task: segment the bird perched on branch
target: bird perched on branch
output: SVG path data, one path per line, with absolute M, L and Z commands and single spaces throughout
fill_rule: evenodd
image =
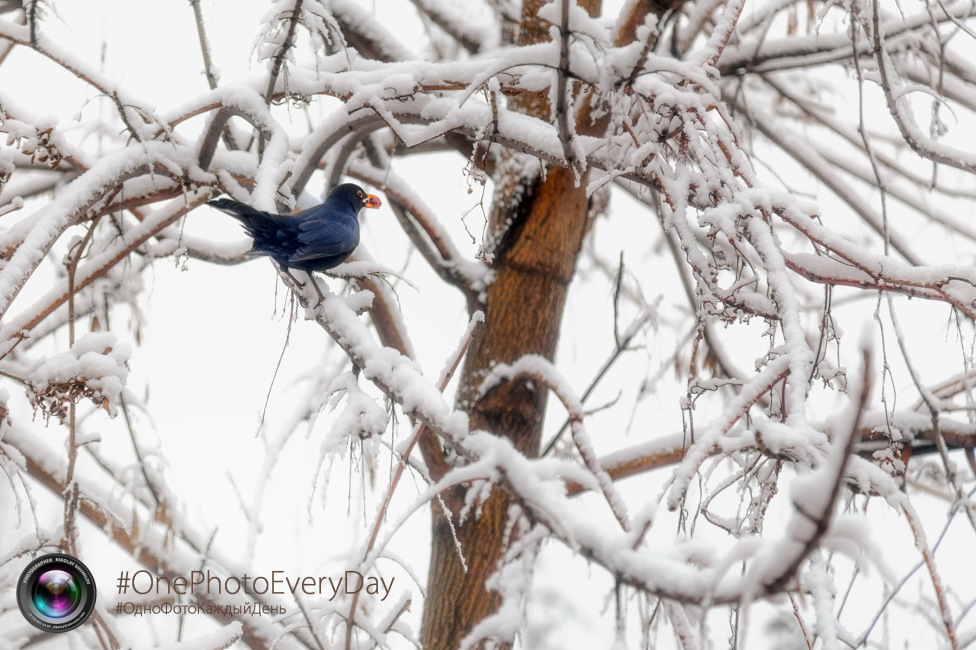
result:
M 347 183 L 335 186 L 323 203 L 293 215 L 280 215 L 261 211 L 238 201 L 224 198 L 207 202 L 213 207 L 239 220 L 254 241 L 250 254 L 270 256 L 283 270 L 298 269 L 307 272 L 328 270 L 342 263 L 358 245 L 360 237 L 358 214 L 362 208 L 379 208 L 381 200 L 355 184 Z

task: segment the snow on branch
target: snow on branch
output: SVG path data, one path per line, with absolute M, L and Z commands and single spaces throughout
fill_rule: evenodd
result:
M 796 479 L 792 486 L 792 513 L 790 522 L 786 525 L 787 537 L 776 544 L 779 548 L 757 558 L 746 574 L 745 581 L 754 580 L 766 590 L 777 591 L 789 581 L 794 579 L 801 564 L 809 555 L 829 529 L 839 494 L 844 483 L 844 474 L 856 442 L 860 419 L 871 393 L 872 359 L 870 348 L 866 347 L 862 351 L 862 377 L 851 392 L 849 406 L 843 417 L 837 422 L 829 453 L 817 469 Z
M 182 175 L 182 167 L 172 159 L 173 149 L 170 145 L 160 142 L 148 142 L 103 156 L 91 169 L 80 176 L 53 201 L 29 217 L 34 225 L 0 272 L 0 315 L 4 314 L 27 280 L 63 232 L 126 180 L 158 170 L 164 173 L 169 172 L 178 177 Z
M 113 415 L 117 413 L 122 393 L 129 373 L 128 362 L 132 352 L 128 345 L 118 343 L 115 335 L 108 332 L 92 333 L 83 336 L 66 352 L 40 360 L 30 369 L 25 381 L 31 403 L 44 414 L 45 418 L 56 417 L 63 423 L 67 415 L 68 404 L 86 398 Z
M 444 482 L 483 476 L 509 490 L 536 521 L 545 525 L 557 538 L 638 589 L 682 602 L 701 602 L 702 597 L 717 604 L 779 591 L 785 583 L 760 579 L 771 575 L 764 571 L 740 577 L 725 575 L 730 565 L 720 561 L 699 569 L 680 566 L 631 546 L 632 540 L 623 529 L 618 535 L 592 529 L 587 513 L 578 512 L 565 501 L 566 485 L 562 476 L 578 482 L 582 475 L 563 461 L 526 459 L 507 440 L 482 432 L 469 431 L 466 416 L 447 407 L 438 389 L 420 376 L 414 365 L 395 351 L 375 345 L 367 330 L 341 297 L 329 293 L 321 303 L 309 285 L 303 288 L 302 301 L 309 306 L 307 316 L 316 320 L 362 370 L 364 376 L 453 447 L 469 464 L 445 476 Z M 486 379 L 485 390 L 500 377 L 528 371 L 546 379 L 565 398 L 568 409 L 579 405 L 550 368 L 530 357 L 512 366 L 499 368 L 497 377 Z M 790 371 L 791 355 L 783 355 L 764 372 L 774 378 L 757 389 L 768 390 L 769 386 Z M 730 557 L 766 557 L 759 541 L 749 539 L 730 552 Z M 836 455 L 846 459 L 854 433 L 849 431 Z M 810 463 L 815 466 L 823 466 L 823 455 L 811 451 Z M 788 555 L 799 563 L 810 550 L 804 544 L 800 552 Z M 843 466 L 840 461 L 827 465 L 835 473 L 842 471 Z M 860 407 L 854 413 L 859 417 Z
M 230 557 L 213 551 L 208 542 L 209 533 L 195 528 L 181 519 L 169 522 L 169 527 L 154 526 L 154 513 L 126 496 L 123 486 L 105 484 L 100 476 L 86 472 L 75 477 L 84 498 L 79 505 L 79 513 L 137 561 L 152 569 L 158 576 L 189 576 L 191 571 L 208 570 L 222 579 L 227 576 L 242 575 L 247 570 Z M 42 437 L 16 424 L 6 431 L 2 443 L 19 451 L 23 456 L 24 470 L 45 489 L 60 496 L 65 490 L 66 461 L 61 454 L 48 447 Z M 281 635 L 278 627 L 263 617 L 242 615 L 243 639 L 252 647 L 270 647 L 274 642 L 285 648 L 294 649 L 315 647 L 302 635 Z M 201 604 L 214 606 L 214 612 L 222 612 L 236 606 L 240 608 L 249 600 L 264 604 L 279 602 L 256 594 L 232 594 L 225 592 L 201 592 L 198 597 Z M 180 542 L 174 545 L 169 533 L 179 529 Z M 225 625 L 232 621 L 218 613 L 214 616 Z
M 298 400 L 288 431 L 331 405 L 319 450 L 338 459 L 353 442 L 372 460 L 389 451 L 392 469 L 360 562 L 395 556 L 394 534 L 410 516 L 459 486 L 472 486 L 459 519 L 478 516 L 482 496 L 497 487 L 511 496 L 505 551 L 488 586 L 503 597 L 497 616 L 485 618 L 467 638 L 513 640 L 524 632 L 535 558 L 550 538 L 604 570 L 619 590 L 663 599 L 660 614 L 689 647 L 707 644 L 703 611 L 790 591 L 796 620 L 813 610 L 812 633 L 827 647 L 849 641 L 835 595 L 835 549 L 861 564 L 872 540 L 854 516 L 837 516 L 840 500 L 879 497 L 905 516 L 934 590 L 935 629 L 958 646 L 968 638 L 949 607 L 957 587 L 939 569 L 908 491 L 918 481 L 957 510 L 972 511 L 964 469 L 974 470 L 975 425 L 949 412 L 971 413 L 972 353 L 927 387 L 913 370 L 914 390 L 925 399 L 885 402 L 898 377 L 865 369 L 859 383 L 847 376 L 840 321 L 831 304 L 898 293 L 946 304 L 961 342 L 969 344 L 976 311 L 976 271 L 969 262 L 976 232 L 966 219 L 976 161 L 946 136 L 939 111 L 956 111 L 963 129 L 976 111 L 976 70 L 956 42 L 972 34 L 973 4 L 961 0 L 885 13 L 883 4 L 823 5 L 815 16 L 800 2 L 626 2 L 620 17 L 592 17 L 574 0 L 538 3 L 550 42 L 515 46 L 517 3 L 412 0 L 429 39 L 402 43 L 405 32 L 354 0 L 275 0 L 254 30 L 256 70 L 235 82 L 217 73 L 198 2 L 192 2 L 208 87 L 194 95 L 178 90 L 162 112 L 49 35 L 46 23 L 1 0 L 0 41 L 0 65 L 11 65 L 11 52 L 51 63 L 77 81 L 81 96 L 108 99 L 108 114 L 90 122 L 42 115 L 26 105 L 30 88 L 4 87 L 0 107 L 0 374 L 47 417 L 64 418 L 69 405 L 83 399 L 125 416 L 138 469 L 147 472 L 125 402 L 131 350 L 114 333 L 88 333 L 63 352 L 54 335 L 83 317 L 106 319 L 119 305 L 138 309 L 155 258 L 239 261 L 245 245 L 208 241 L 179 220 L 219 192 L 279 213 L 346 175 L 386 192 L 408 243 L 443 282 L 461 290 L 473 318 L 443 377 L 425 377 L 393 289 L 365 276 L 378 268 L 364 251 L 332 276 L 324 295 L 284 277 L 312 319 L 342 352 Z M 620 248 L 640 244 L 648 259 L 634 280 L 661 292 L 661 329 L 680 333 L 667 360 L 641 380 L 633 412 L 673 368 L 679 388 L 661 403 L 685 425 L 658 439 L 636 426 L 634 444 L 598 458 L 589 415 L 564 368 L 533 354 L 492 368 L 480 391 L 520 376 L 553 393 L 568 411 L 574 455 L 529 457 L 497 432 L 473 430 L 467 412 L 442 394 L 482 314 L 497 269 L 466 256 L 452 236 L 451 214 L 439 214 L 402 172 L 407 157 L 422 151 L 450 152 L 496 186 L 519 173 L 545 179 L 546 167 L 564 166 L 594 204 L 577 281 L 589 289 Z M 122 478 L 130 468 L 86 444 L 75 474 L 19 420 L 3 387 L 0 406 L 2 469 L 14 492 L 36 482 L 61 500 L 74 489 L 79 513 L 128 554 L 162 576 L 205 565 L 223 573 L 249 570 L 262 522 L 249 520 L 248 560 L 236 562 L 186 519 L 162 475 L 156 504 Z M 329 624 L 348 645 L 365 638 L 382 646 L 409 602 L 407 595 L 384 615 L 354 597 L 333 608 L 296 599 L 302 615 L 282 621 L 223 619 L 189 646 L 319 647 Z M 412 470 L 425 486 L 380 539 L 401 476 Z M 662 504 L 679 523 L 663 551 L 645 539 Z M 630 499 L 618 480 L 664 468 L 653 495 Z M 789 479 L 786 520 L 763 532 L 766 510 Z M 412 422 L 406 443 L 383 440 L 401 413 Z M 909 456 L 936 452 L 942 464 L 907 472 Z M 605 195 L 625 187 L 640 203 L 606 208 Z M 517 108 L 526 96 L 544 97 L 548 109 L 530 117 Z M 952 255 L 918 241 L 945 227 Z M 269 479 L 284 437 L 267 446 L 262 479 Z M 882 119 L 852 119 L 873 93 Z M 697 515 L 724 536 L 716 543 L 694 532 Z M 640 211 L 623 236 L 612 230 L 624 210 Z M 918 99 L 922 91 L 934 98 L 928 133 Z M 758 354 L 736 337 L 763 329 Z M 866 402 L 872 380 L 883 389 L 881 408 Z M 846 405 L 822 416 L 823 392 Z M 500 149 L 518 153 L 518 164 L 497 164 Z M 611 525 L 594 526 L 593 499 Z M 948 453 L 967 453 L 962 472 Z M 645 293 L 638 289 L 629 299 L 642 310 Z M 397 274 L 414 282 L 412 260 Z M 856 86 L 841 66 L 855 62 Z M 740 511 L 723 510 L 733 491 Z
M 582 423 L 585 415 L 582 402 L 565 380 L 546 358 L 536 355 L 525 355 L 512 364 L 497 364 L 484 380 L 479 392 L 483 395 L 502 382 L 514 379 L 524 375 L 542 382 L 554 392 L 568 411 L 572 437 L 587 469 L 591 472 L 621 528 L 626 531 L 632 529 L 625 503 L 614 489 L 612 479 L 601 465 L 589 436 Z

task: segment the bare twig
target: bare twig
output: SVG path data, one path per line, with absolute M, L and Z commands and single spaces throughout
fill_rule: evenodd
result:
M 218 76 L 211 59 L 211 51 L 207 36 L 200 4 L 200 0 L 190 0 L 190 4 L 192 8 L 194 15 L 201 54 L 203 59 L 205 76 L 211 89 L 217 88 L 218 82 Z
M 936 566 L 933 552 L 926 542 L 924 530 L 916 512 L 906 498 L 902 504 L 902 510 L 910 527 L 914 533 L 916 546 L 920 551 L 932 582 L 946 634 L 948 638 L 950 646 L 953 650 L 959 650 L 960 646 L 956 636 L 955 627 L 946 592 Z

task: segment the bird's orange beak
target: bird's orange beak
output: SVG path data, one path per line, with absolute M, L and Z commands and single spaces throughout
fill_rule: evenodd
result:
M 364 202 L 364 207 L 369 208 L 378 208 L 382 205 L 380 198 L 372 194 L 368 194 L 366 199 Z

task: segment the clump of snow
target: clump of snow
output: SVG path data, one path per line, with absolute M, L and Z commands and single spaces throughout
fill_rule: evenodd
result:
M 327 389 L 328 405 L 333 409 L 337 409 L 340 401 L 345 400 L 345 406 L 336 416 L 329 435 L 323 443 L 323 453 L 334 452 L 341 452 L 351 434 L 357 435 L 361 441 L 382 435 L 386 428 L 388 420 L 388 414 L 370 395 L 361 389 L 355 376 L 347 371 L 334 379 Z
M 119 344 L 115 335 L 109 332 L 93 332 L 83 335 L 68 351 L 37 361 L 25 379 L 28 397 L 34 408 L 42 411 L 46 419 L 55 416 L 63 423 L 68 413 L 68 405 L 86 397 L 112 415 L 116 414 L 129 371 L 127 363 L 131 355 L 131 348 L 126 344 Z

